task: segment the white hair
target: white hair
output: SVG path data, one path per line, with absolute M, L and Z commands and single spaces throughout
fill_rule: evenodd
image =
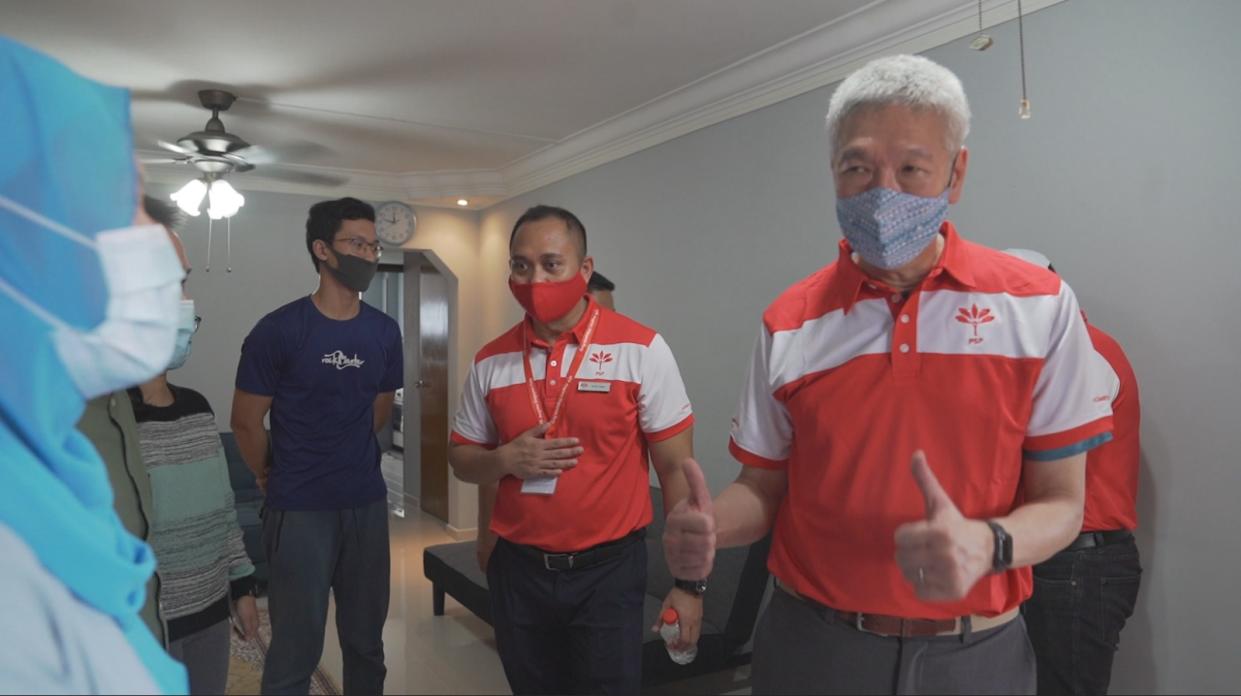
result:
M 969 131 L 971 114 L 962 84 L 955 74 L 946 68 L 922 56 L 910 55 L 894 55 L 873 60 L 849 75 L 834 92 L 830 100 L 826 122 L 833 158 L 838 150 L 841 125 L 858 108 L 899 104 L 918 110 L 934 110 L 946 118 L 948 128 L 946 146 L 953 155 L 960 150 Z

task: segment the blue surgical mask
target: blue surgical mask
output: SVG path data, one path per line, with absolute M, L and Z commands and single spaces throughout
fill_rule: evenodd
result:
M 908 264 L 924 251 L 937 235 L 946 216 L 948 205 L 948 188 L 936 197 L 923 197 L 881 187 L 877 187 L 856 195 L 837 201 L 836 208 L 839 224 L 853 251 L 869 264 L 887 270 L 897 269 Z
M 190 355 L 193 336 L 197 328 L 197 320 L 194 301 L 190 299 L 181 299 L 178 329 L 173 354 L 168 370 L 174 370 L 183 366 Z

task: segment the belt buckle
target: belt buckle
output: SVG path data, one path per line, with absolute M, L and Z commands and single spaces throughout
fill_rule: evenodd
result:
M 856 629 L 860 632 L 866 633 L 874 635 L 879 635 L 878 633 L 866 629 L 863 625 L 865 614 L 861 612 L 857 612 L 855 618 L 854 624 Z
M 549 571 L 559 572 L 560 569 L 551 567 L 550 561 L 554 557 L 563 557 L 568 559 L 568 570 L 573 570 L 574 568 L 575 554 L 571 553 L 563 554 L 545 554 L 543 556 L 545 569 Z

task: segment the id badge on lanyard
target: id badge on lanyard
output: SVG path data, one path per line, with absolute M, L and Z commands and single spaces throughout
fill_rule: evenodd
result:
M 580 345 L 554 404 L 553 410 L 549 417 L 536 388 L 530 358 L 530 352 L 524 323 L 523 327 L 523 358 L 527 389 L 533 409 L 540 424 L 550 423 L 551 425 L 545 437 L 552 438 L 556 433 L 557 427 L 562 420 L 563 409 L 572 384 L 581 365 L 583 358 L 588 352 L 599 317 L 599 309 L 592 313 Z M 550 476 L 530 478 L 523 480 L 521 490 L 523 494 L 552 495 L 555 491 L 558 477 Z M 545 380 L 552 378 L 550 373 L 545 375 Z

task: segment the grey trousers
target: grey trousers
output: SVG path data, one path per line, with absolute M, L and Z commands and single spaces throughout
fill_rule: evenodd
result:
M 172 642 L 167 650 L 173 658 L 184 664 L 188 674 L 190 694 L 196 696 L 202 694 L 225 694 L 229 667 L 230 641 L 230 622 L 226 619 L 196 633 L 191 634 Z
M 1036 685 L 1036 661 L 1021 616 L 1002 626 L 961 636 L 941 636 L 925 638 L 882 637 L 864 632 L 841 622 L 777 588 L 755 632 L 752 674 L 753 694 L 1034 694 Z

